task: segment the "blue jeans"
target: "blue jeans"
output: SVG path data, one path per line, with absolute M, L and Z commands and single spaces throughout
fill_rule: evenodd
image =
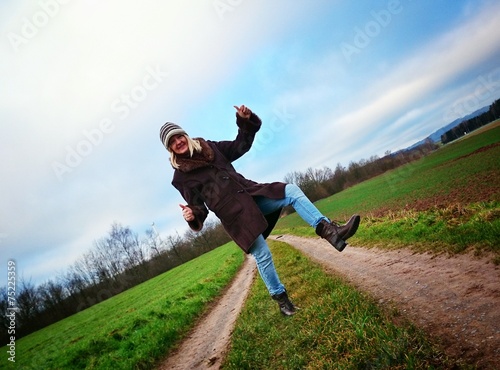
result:
M 295 209 L 301 218 L 313 227 L 317 226 L 322 219 L 327 220 L 304 194 L 300 188 L 294 184 L 287 184 L 285 188 L 285 198 L 279 199 L 271 199 L 264 197 L 254 197 L 255 201 L 263 214 L 266 215 L 290 205 Z M 256 260 L 258 270 L 270 294 L 273 295 L 279 294 L 285 291 L 285 287 L 280 281 L 275 268 L 270 250 L 267 243 L 261 234 L 255 241 L 251 247 L 250 252 Z

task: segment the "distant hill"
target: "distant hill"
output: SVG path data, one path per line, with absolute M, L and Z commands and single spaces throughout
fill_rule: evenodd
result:
M 489 110 L 490 106 L 488 105 L 477 110 L 461 118 L 455 120 L 439 129 L 424 139 L 410 146 L 405 150 L 410 150 L 422 144 L 427 140 L 430 139 L 434 142 L 439 142 L 441 139 L 441 135 L 459 124 L 464 121 L 480 115 Z

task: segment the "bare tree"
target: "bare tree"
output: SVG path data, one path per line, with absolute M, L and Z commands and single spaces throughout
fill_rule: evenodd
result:
M 182 245 L 182 241 L 183 241 L 179 234 L 176 231 L 176 234 L 167 236 L 166 241 L 166 243 L 167 249 L 172 250 L 177 258 L 183 263 L 185 262 L 182 256 L 181 255 L 180 250 Z
M 33 321 L 41 310 L 41 300 L 38 294 L 38 292 L 35 286 L 31 281 L 32 280 L 27 281 L 21 278 L 19 286 L 17 293 L 16 301 L 18 309 L 17 318 L 19 320 L 20 326 L 24 326 Z
M 68 268 L 67 272 L 63 275 L 62 279 L 64 288 L 68 296 L 75 296 L 83 290 L 87 286 L 86 282 L 83 278 L 78 272 L 75 267 L 75 263 Z
M 0 287 L 0 327 L 5 330 L 8 326 L 8 321 L 10 321 L 6 316 L 8 313 L 8 298 L 7 287 Z M 4 330 L 2 330 L 2 334 L 3 333 L 7 332 Z
M 66 297 L 63 285 L 60 283 L 50 280 L 38 286 L 38 294 L 40 298 L 42 307 L 44 311 L 57 309 L 58 305 L 59 307 Z
M 108 238 L 103 238 L 94 242 L 94 246 L 95 252 L 98 257 L 99 261 L 96 261 L 97 264 L 101 264 L 103 266 L 100 268 L 107 270 L 109 278 L 115 278 L 126 269 L 121 256 L 120 249 L 116 245 L 110 244 Z
M 120 224 L 114 223 L 109 234 L 109 237 L 106 239 L 109 246 L 120 255 L 123 261 L 125 269 L 132 268 L 141 264 L 145 261 L 145 254 L 139 241 L 137 234 L 133 233 L 129 227 L 124 227 Z
M 328 183 L 334 175 L 330 168 L 326 167 L 322 169 L 314 169 L 310 167 L 304 173 L 295 171 L 286 175 L 284 181 L 288 183 L 293 183 L 300 187 L 306 196 L 312 201 L 316 201 L 329 195 L 328 188 Z
M 146 237 L 143 242 L 147 249 L 151 250 L 151 257 L 154 257 L 160 255 L 163 250 L 163 245 L 161 240 L 159 236 L 156 231 L 152 228 L 145 230 Z

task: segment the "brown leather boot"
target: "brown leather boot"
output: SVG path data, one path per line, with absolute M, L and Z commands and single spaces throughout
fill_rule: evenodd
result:
M 272 296 L 273 300 L 277 301 L 278 304 L 280 308 L 281 313 L 286 316 L 291 316 L 295 314 L 297 309 L 289 299 L 286 291 L 283 292 Z
M 336 225 L 339 227 L 338 232 L 340 237 L 344 240 L 346 240 L 351 237 L 355 234 L 359 226 L 360 222 L 360 216 L 358 215 L 353 215 L 346 224 L 342 225 Z
M 340 252 L 344 250 L 347 245 L 345 240 L 353 236 L 359 227 L 360 219 L 360 215 L 353 215 L 346 224 L 340 225 L 334 222 L 330 222 L 330 223 L 325 220 L 323 220 L 317 225 L 316 230 L 317 235 L 325 239 L 332 245 Z

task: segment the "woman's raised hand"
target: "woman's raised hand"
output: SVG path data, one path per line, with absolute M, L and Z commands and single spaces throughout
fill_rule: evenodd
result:
M 241 107 L 235 106 L 233 107 L 237 110 L 237 114 L 241 117 L 247 119 L 249 119 L 252 113 L 252 112 L 249 108 L 244 105 L 239 106 Z
M 183 216 L 185 220 L 189 222 L 194 220 L 195 218 L 192 209 L 187 206 L 180 204 L 178 205 L 181 207 Z

